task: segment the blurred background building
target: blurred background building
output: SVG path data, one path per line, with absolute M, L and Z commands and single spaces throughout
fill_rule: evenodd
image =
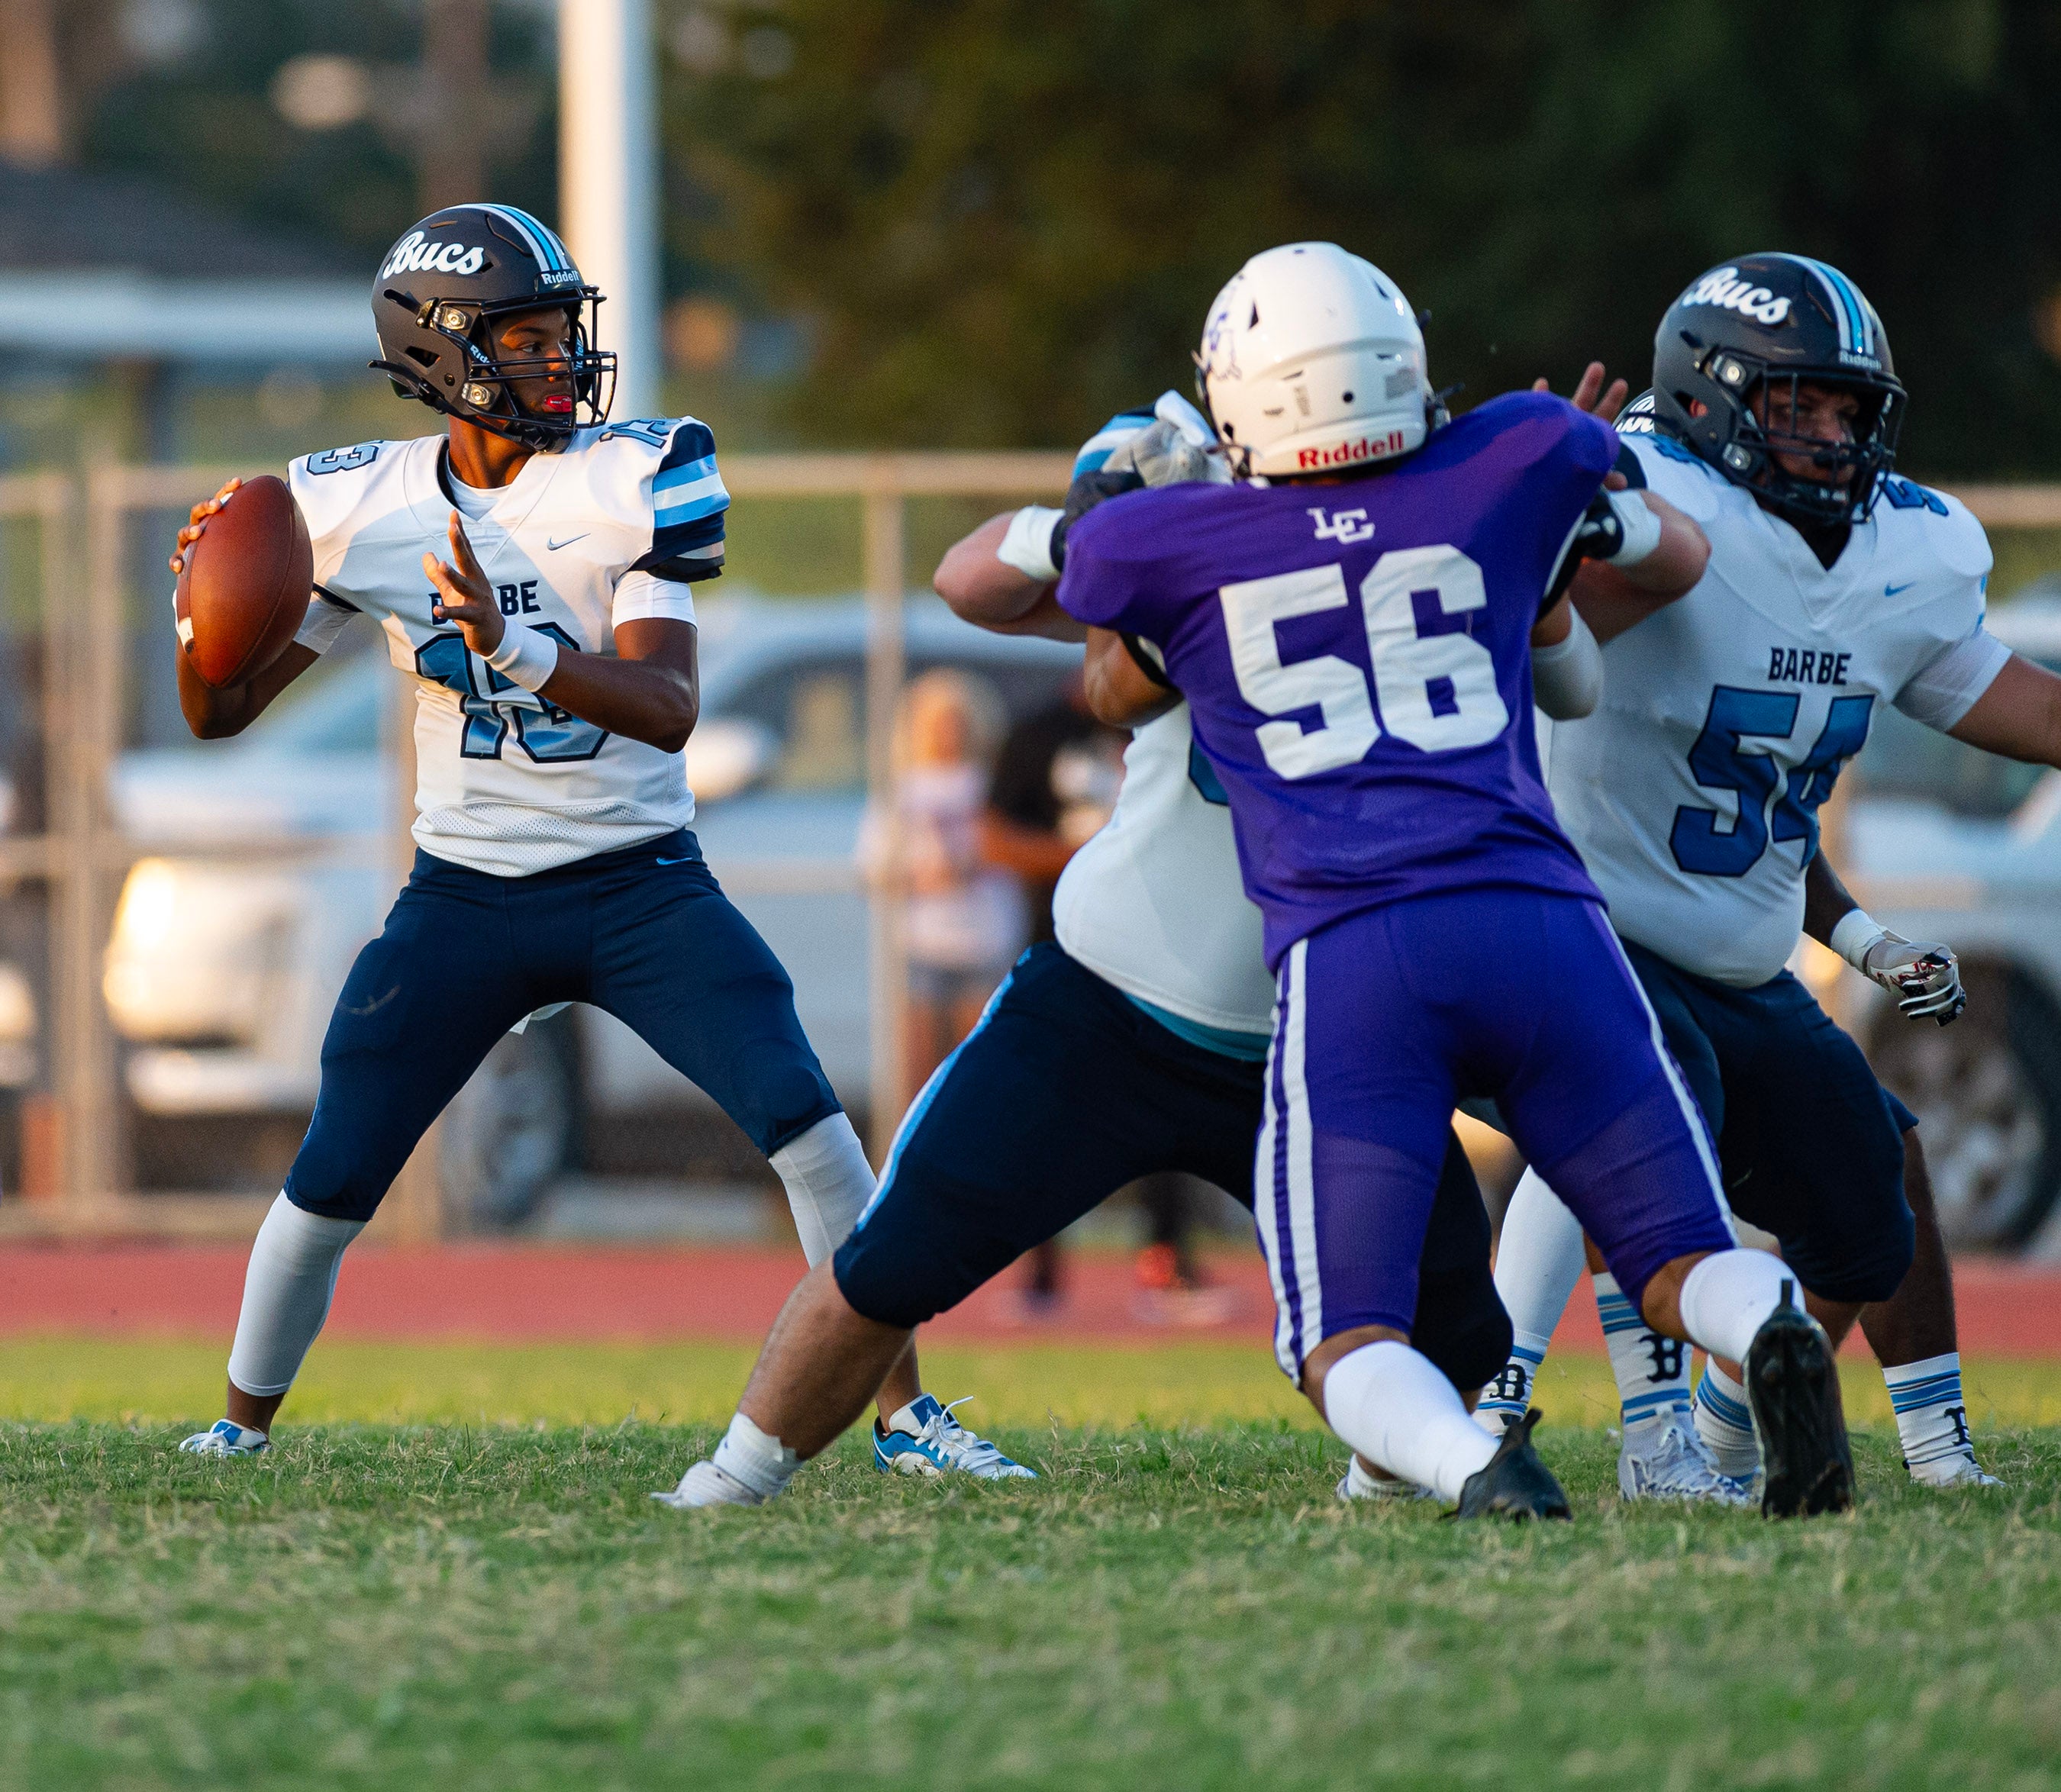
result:
M 1287 237 L 1331 237 L 1376 256 L 1430 311 L 1434 372 L 1466 403 L 1600 356 L 1637 379 L 1660 310 L 1687 278 L 1724 254 L 1781 244 L 1836 261 L 1876 300 L 1914 397 L 1902 464 L 1954 490 L 2061 479 L 2061 13 L 2023 0 L 1843 0 L 1803 12 L 1760 0 L 1298 6 L 1214 0 L 1154 12 L 1106 0 L 966 7 L 883 0 L 0 0 L 0 472 L 17 507 L 0 517 L 0 804 L 10 841 L 0 912 L 0 1224 L 80 1173 L 51 1116 L 96 1086 L 111 1108 L 97 1176 L 152 1198 L 270 1191 L 304 1125 L 327 1002 L 384 906 L 400 785 L 388 744 L 397 681 L 377 655 L 328 665 L 245 743 L 201 752 L 178 722 L 162 621 L 170 529 L 203 473 L 270 467 L 310 449 L 434 426 L 370 373 L 369 270 L 397 234 L 436 204 L 487 194 L 563 222 L 614 270 L 606 330 L 648 283 L 639 363 L 654 406 L 707 418 L 726 456 L 834 450 L 1068 450 L 1113 411 L 1181 386 L 1203 305 L 1246 254 Z M 793 967 L 811 1032 L 855 1108 L 882 1083 L 867 892 L 854 860 L 878 718 L 880 600 L 922 588 L 940 550 L 989 511 L 1039 494 L 1051 460 L 1001 474 L 938 462 L 882 510 L 912 462 L 866 462 L 832 495 L 772 462 L 737 485 L 729 575 L 707 607 L 707 715 L 693 750 L 710 856 Z M 1979 997 L 1968 1022 L 1922 1042 L 1843 990 L 1854 1021 L 1934 1130 L 1935 1173 L 1964 1244 L 2061 1250 L 2061 789 L 1883 719 L 1837 846 L 1879 906 L 1962 945 Z M 756 1160 L 612 1022 L 575 1013 L 506 1046 L 444 1130 L 440 1197 L 454 1223 L 582 1230 L 756 1229 L 770 1210 Z M 1004 742 L 1064 706 L 1065 651 L 976 634 L 912 595 L 886 686 L 942 671 Z M 1995 499 L 1999 629 L 2061 661 L 2061 507 L 2035 492 Z M 84 977 L 58 915 L 90 942 L 103 1043 L 66 1059 L 51 1023 Z M 78 758 L 64 705 L 111 691 L 110 737 Z M 998 774 L 985 863 L 1009 866 L 1010 802 Z M 618 239 L 595 224 L 593 194 L 626 198 Z M 606 135 L 641 90 L 652 132 Z

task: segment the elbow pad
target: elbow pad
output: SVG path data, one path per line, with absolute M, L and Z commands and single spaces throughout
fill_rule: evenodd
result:
M 1599 701 L 1603 680 L 1603 666 L 1599 645 L 1579 613 L 1570 609 L 1571 630 L 1562 642 L 1532 650 L 1533 686 L 1535 705 L 1553 721 L 1570 721 L 1590 715 Z

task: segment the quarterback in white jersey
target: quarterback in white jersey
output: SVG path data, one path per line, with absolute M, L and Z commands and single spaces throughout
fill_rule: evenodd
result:
M 683 1477 L 678 1497 L 687 1503 L 754 1502 L 778 1492 L 796 1466 L 841 1433 L 914 1326 L 957 1302 L 1128 1182 L 1151 1172 L 1188 1170 L 1251 1206 L 1275 989 L 1264 959 L 1260 913 L 1243 893 L 1229 809 L 1212 770 L 1194 747 L 1186 704 L 1175 702 L 1135 731 L 1114 815 L 1069 862 L 1054 899 L 1056 941 L 1025 953 L 970 1034 L 923 1089 L 898 1133 L 878 1194 L 843 1247 L 798 1288 L 753 1374 L 732 1436 Z M 1098 501 L 1142 485 L 1226 477 L 1211 427 L 1188 402 L 1168 392 L 1153 407 L 1119 414 L 1082 449 L 1064 511 L 1035 506 L 992 519 L 948 551 L 935 578 L 939 592 L 961 616 L 998 631 L 1083 638 L 1052 600 L 1067 526 Z M 1488 1275 L 1487 1217 L 1466 1155 L 1451 1136 L 1421 1263 L 1417 1347 L 1469 1395 L 1500 1367 L 1511 1334 Z M 1582 630 L 1535 655 L 1540 702 L 1551 714 L 1578 715 L 1594 700 L 1596 647 Z M 1358 1498 L 1398 1487 L 1356 1461 L 1339 1491 Z M 758 1440 L 769 1433 L 785 1453 L 770 1460 Z
M 1667 311 L 1657 338 L 1653 390 L 1620 418 L 1625 476 L 1696 518 L 1712 549 L 1703 579 L 1686 598 L 1605 648 L 1606 694 L 1591 718 L 1554 730 L 1547 779 L 1557 814 L 1609 902 L 1611 919 L 1719 1142 L 1735 1211 L 1772 1235 L 1835 1338 L 1859 1321 L 1885 1369 L 1911 1474 L 1932 1484 L 1979 1484 L 1955 1354 L 1951 1285 L 1912 1114 L 1879 1086 L 1858 1048 L 1783 967 L 1805 929 L 1895 994 L 1907 1015 L 1951 1022 L 1963 1003 L 1951 949 L 1899 939 L 1859 910 L 1819 853 L 1818 812 L 1884 703 L 1971 743 L 2023 759 L 2061 762 L 2061 681 L 2011 654 L 1983 628 L 1990 550 L 1980 526 L 1959 502 L 1891 471 L 1903 400 L 1879 318 L 1850 280 L 1823 263 L 1786 254 L 1747 256 L 1701 277 Z M 1754 1440 L 1732 1368 L 1714 1362 L 1691 1402 L 1685 1352 L 1653 1335 L 1603 1275 L 1597 1292 L 1624 1403 L 1623 1493 L 1732 1498 L 1756 1469 Z M 1518 1332 L 1511 1364 L 1481 1407 L 1485 1418 L 1519 1411 L 1583 1260 L 1578 1229 L 1543 1183 L 1527 1174 L 1506 1220 L 1497 1278 Z M 1608 610 L 1607 575 L 1585 571 L 1575 599 Z
M 514 207 L 466 204 L 434 213 L 393 246 L 373 283 L 381 372 L 448 420 L 446 434 L 326 450 L 293 462 L 289 479 L 314 546 L 314 600 L 294 643 L 242 685 L 213 690 L 179 659 L 182 706 L 202 738 L 238 734 L 360 617 L 380 627 L 393 665 L 416 682 L 417 863 L 384 928 L 354 964 L 324 1042 L 321 1089 L 310 1131 L 254 1246 L 229 1372 L 226 1417 L 186 1447 L 207 1454 L 246 1455 L 266 1447 L 274 1418 L 325 1318 L 341 1258 L 429 1125 L 503 1033 L 530 1014 L 584 1000 L 613 1013 L 712 1096 L 782 1175 L 809 1260 L 822 1259 L 844 1238 L 874 1186 L 862 1150 L 797 1021 L 787 974 L 720 890 L 688 827 L 694 811 L 680 754 L 699 711 L 693 585 L 721 573 L 727 500 L 707 426 L 691 418 L 608 422 L 614 358 L 594 346 L 596 292 L 546 226 Z M 925 1466 L 994 1474 L 1013 1467 L 922 1393 L 912 1356 L 895 1363 L 882 1393 L 883 1422 L 918 1440 Z M 233 482 L 180 533 L 181 558 L 235 491 Z

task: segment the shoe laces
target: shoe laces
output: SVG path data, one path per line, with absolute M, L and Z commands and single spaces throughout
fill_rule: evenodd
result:
M 1009 1461 L 994 1445 L 964 1426 L 952 1416 L 955 1406 L 967 1403 L 975 1397 L 966 1396 L 942 1406 L 938 1412 L 926 1422 L 920 1438 L 951 1460 L 955 1466 L 970 1471 L 1002 1463 Z
M 1654 1491 L 1665 1493 L 1707 1493 L 1726 1482 L 1701 1438 L 1670 1419 L 1651 1447 L 1635 1453 L 1635 1460 L 1640 1465 L 1643 1478 Z

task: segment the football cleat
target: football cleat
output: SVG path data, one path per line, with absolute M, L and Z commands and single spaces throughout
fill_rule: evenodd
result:
M 1920 1465 L 1906 1464 L 1913 1481 L 1920 1486 L 1938 1489 L 2004 1486 L 2006 1483 L 1983 1468 L 1971 1448 Z
M 226 1418 L 217 1421 L 209 1430 L 188 1437 L 178 1446 L 181 1452 L 222 1458 L 250 1456 L 266 1451 L 271 1447 L 267 1434 L 255 1429 L 241 1426 Z
M 1435 1501 L 1439 1498 L 1435 1490 L 1407 1481 L 1368 1474 L 1356 1454 L 1351 1459 L 1347 1473 L 1337 1483 L 1336 1497 L 1343 1502 L 1411 1499 Z
M 1751 1484 L 1723 1474 L 1707 1446 L 1695 1431 L 1671 1418 L 1657 1425 L 1648 1423 L 1626 1429 L 1619 1461 L 1618 1478 L 1622 1498 L 1627 1501 L 1687 1501 L 1743 1508 L 1754 1503 Z
M 766 1497 L 707 1459 L 693 1464 L 674 1489 L 654 1491 L 649 1498 L 677 1510 L 726 1505 L 750 1506 L 765 1504 Z
M 1743 1366 L 1747 1394 L 1761 1447 L 1763 1470 L 1763 1514 L 1777 1518 L 1847 1510 L 1854 1502 L 1854 1473 L 1832 1345 L 1821 1326 L 1794 1304 L 1794 1282 L 1783 1282 L 1783 1302 L 1755 1334 Z
M 971 1396 L 942 1406 L 929 1394 L 923 1394 L 895 1413 L 886 1429 L 876 1419 L 872 1433 L 874 1462 L 881 1472 L 934 1476 L 960 1472 L 978 1479 L 1037 1478 L 1035 1471 L 1007 1458 L 994 1445 L 960 1425 L 952 1416 L 952 1409 Z
M 1572 1514 L 1563 1488 L 1531 1446 L 1531 1437 L 1543 1415 L 1535 1407 L 1507 1427 L 1490 1462 L 1466 1481 L 1453 1517 L 1460 1520 L 1491 1515 L 1519 1521 L 1533 1518 L 1570 1520 Z

